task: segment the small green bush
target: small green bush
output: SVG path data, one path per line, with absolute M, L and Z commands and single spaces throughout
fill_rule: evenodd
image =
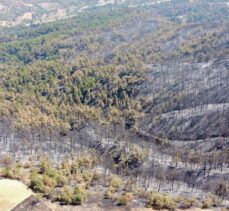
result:
M 38 175 L 33 175 L 30 182 L 30 187 L 33 191 L 43 193 L 45 194 L 49 192 L 49 190 L 48 186 L 47 186 L 44 184 L 42 176 Z
M 61 190 L 57 197 L 57 200 L 65 204 L 71 204 L 72 200 L 72 192 L 69 188 L 65 187 L 62 189 Z
M 121 187 L 122 183 L 122 181 L 118 176 L 114 175 L 112 175 L 109 179 L 109 186 L 115 188 L 113 189 L 117 190 Z
M 9 178 L 10 179 L 14 179 L 15 176 L 14 173 L 13 169 L 10 167 L 6 167 L 2 169 L 1 172 L 2 177 Z
M 82 174 L 82 178 L 83 178 L 85 182 L 89 182 L 90 183 L 92 179 L 92 175 L 87 171 L 83 171 Z
M 49 161 L 48 161 L 45 159 L 41 159 L 39 165 L 39 172 L 40 174 L 44 174 L 48 172 L 48 171 L 51 167 Z
M 214 203 L 214 201 L 212 197 L 211 196 L 207 196 L 202 202 L 202 207 L 203 209 L 207 209 L 213 207 Z
M 197 205 L 196 199 L 194 198 L 188 198 L 180 196 L 175 199 L 175 200 L 178 205 L 179 203 L 179 208 L 183 209 L 187 209 L 193 207 Z
M 72 204 L 75 205 L 82 205 L 82 204 L 86 199 L 87 195 L 85 189 L 77 187 L 76 189 L 75 187 L 75 189 L 72 196 Z
M 58 174 L 55 178 L 56 182 L 58 187 L 62 187 L 68 183 L 68 181 L 66 177 L 60 174 Z
M 66 160 L 64 161 L 63 162 L 58 168 L 60 170 L 62 170 L 63 174 L 67 176 L 68 175 L 71 173 L 71 165 L 69 161 Z
M 152 193 L 150 200 L 148 203 L 147 207 L 159 210 L 162 209 L 175 210 L 175 209 L 177 205 L 175 201 L 176 200 L 174 200 L 168 196 L 164 194 L 162 195 L 158 193 Z
M 151 196 L 150 192 L 147 192 L 145 189 L 141 188 L 137 188 L 136 190 L 135 188 L 135 192 L 134 190 L 135 194 L 136 194 L 141 198 L 149 200 Z
M 132 201 L 133 200 L 133 196 L 132 193 L 126 193 L 122 195 L 117 198 L 118 203 L 116 203 L 120 206 L 126 205 Z
M 45 170 L 44 174 L 52 178 L 53 178 L 57 177 L 59 173 L 57 173 L 59 172 L 54 169 L 50 167 L 49 167 Z
M 77 162 L 79 168 L 90 168 L 93 164 L 93 160 L 89 157 L 85 156 L 81 156 L 83 157 L 78 158 L 76 162 Z
M 47 186 L 51 188 L 54 188 L 57 184 L 56 180 L 55 179 L 50 177 L 46 175 L 44 175 L 43 178 L 43 183 L 46 187 Z
M 85 189 L 80 187 L 75 188 L 74 191 L 71 191 L 70 188 L 66 187 L 63 187 L 57 197 L 57 200 L 65 204 L 80 205 L 86 200 L 87 195 Z

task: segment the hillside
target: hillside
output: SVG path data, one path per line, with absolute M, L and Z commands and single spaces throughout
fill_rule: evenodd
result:
M 76 210 L 76 205 L 95 206 L 102 210 L 115 209 L 117 205 L 128 210 L 146 207 L 157 209 L 189 209 L 207 208 L 228 209 L 229 203 L 229 59 L 229 12 L 228 1 L 205 0 L 201 1 L 178 0 L 164 1 L 137 0 L 115 1 L 39 1 L 21 1 L 0 1 L 2 10 L 0 18 L 7 26 L 0 29 L 0 176 L 20 180 L 32 189 L 38 196 L 42 197 L 58 210 L 64 207 Z M 45 14 L 50 16 L 41 20 Z M 26 15 L 29 19 L 20 17 Z
M 108 0 L 72 0 L 60 1 L 52 0 L 48 1 L 42 0 L 36 0 L 32 1 L 24 0 L 7 0 L 9 1 L 1 0 L 0 3 L 0 26 L 14 26 L 20 24 L 35 24 L 51 22 L 62 19 L 76 16 L 83 12 L 88 11 L 95 10 L 106 7 L 125 7 L 129 8 L 146 7 L 154 7 L 154 9 L 162 15 L 181 22 L 190 22 L 208 21 L 212 19 L 223 21 L 228 15 L 228 0 L 216 1 L 193 1 L 187 0 L 183 1 L 179 0 Z M 201 14 L 204 8 L 205 14 Z

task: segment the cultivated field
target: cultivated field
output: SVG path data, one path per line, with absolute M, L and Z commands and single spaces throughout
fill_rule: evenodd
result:
M 25 185 L 20 182 L 15 180 L 3 179 L 1 180 L 0 181 L 0 211 L 6 211 L 10 210 L 16 206 L 31 195 L 32 193 Z

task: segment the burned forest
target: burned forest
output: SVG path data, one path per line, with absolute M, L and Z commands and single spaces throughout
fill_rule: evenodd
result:
M 43 210 L 120 210 L 203 210 L 229 210 L 229 2 L 212 0 L 193 1 L 189 0 L 120 0 L 114 1 L 98 0 L 48 1 L 32 0 L 9 1 L 0 0 L 0 180 L 7 179 L 20 181 L 33 192 L 33 196 L 27 199 L 12 210 L 38 210 L 32 204 L 44 203 Z M 1 191 L 0 194 L 0 210 L 11 210 L 1 207 Z

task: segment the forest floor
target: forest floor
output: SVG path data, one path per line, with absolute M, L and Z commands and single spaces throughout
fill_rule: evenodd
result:
M 90 196 L 90 203 L 87 203 L 82 206 L 69 206 L 71 205 L 63 206 L 59 204 L 51 202 L 47 200 L 43 201 L 43 200 L 37 205 L 35 197 L 31 198 L 33 192 L 27 188 L 24 184 L 18 181 L 14 180 L 4 179 L 0 179 L 0 211 L 16 210 L 19 211 L 24 210 L 35 211 L 41 210 L 44 205 L 47 209 L 55 211 L 104 211 L 108 210 L 115 211 L 148 211 L 153 209 L 141 208 L 132 208 L 131 206 L 127 207 L 118 207 L 112 206 L 109 202 L 107 206 L 102 202 L 102 198 L 99 193 L 93 192 L 93 198 L 98 200 L 94 200 Z M 191 208 L 193 209 L 188 209 L 188 211 L 200 211 L 203 209 L 195 208 Z M 102 204 L 102 206 L 100 206 L 99 200 Z M 211 208 L 205 211 L 211 211 Z
M 98 204 L 93 204 L 82 206 L 75 207 L 73 206 L 63 206 L 55 204 L 49 202 L 52 209 L 56 211 L 108 211 L 106 210 L 115 211 L 155 211 L 154 209 L 150 208 L 133 208 L 115 207 L 107 209 L 108 208 L 102 208 L 97 205 Z M 201 211 L 204 209 L 197 208 L 190 208 L 185 211 Z M 203 210 L 206 211 L 213 211 L 213 209 L 205 209 Z M 182 211 L 178 209 L 177 211 Z M 160 210 L 163 211 L 167 211 L 165 210 Z

